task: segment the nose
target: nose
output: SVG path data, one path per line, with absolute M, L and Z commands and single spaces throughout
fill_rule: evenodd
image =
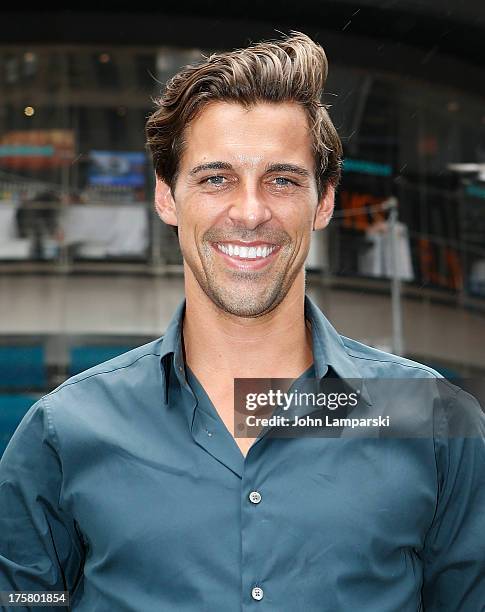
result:
M 270 220 L 272 215 L 270 210 L 267 204 L 264 200 L 263 195 L 259 193 L 257 187 L 250 186 L 246 186 L 239 190 L 229 208 L 228 215 L 234 225 L 248 229 L 254 229 L 260 225 Z

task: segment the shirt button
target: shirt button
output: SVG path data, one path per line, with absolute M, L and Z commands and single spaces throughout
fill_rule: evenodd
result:
M 263 599 L 264 593 L 262 588 L 260 587 L 254 587 L 251 592 L 251 595 L 253 599 L 259 601 Z
M 257 491 L 251 491 L 249 495 L 249 500 L 254 504 L 258 504 L 260 503 L 262 498 L 261 494 Z

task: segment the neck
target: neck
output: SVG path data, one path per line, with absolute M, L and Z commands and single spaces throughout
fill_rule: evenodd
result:
M 221 379 L 221 375 L 232 383 L 233 378 L 296 378 L 311 365 L 313 358 L 312 352 L 311 331 L 305 324 L 304 311 L 305 279 L 303 270 L 295 280 L 288 293 L 279 305 L 270 312 L 259 317 L 250 318 L 238 317 L 224 312 L 212 302 L 200 288 L 194 279 L 185 282 L 186 308 L 183 327 L 186 363 L 197 376 Z

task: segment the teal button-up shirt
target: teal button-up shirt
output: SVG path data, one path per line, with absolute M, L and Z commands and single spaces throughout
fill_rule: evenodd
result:
M 476 435 L 455 438 L 444 435 L 446 423 L 441 423 L 439 436 L 389 438 L 348 436 L 279 438 L 261 435 L 245 458 L 194 375 L 184 367 L 181 337 L 185 303 L 180 305 L 164 337 L 73 377 L 37 402 L 22 420 L 0 463 L 0 591 L 71 591 L 71 609 L 77 612 L 267 612 L 480 612 L 485 610 L 485 421 L 477 403 L 462 390 L 450 395 L 452 404 L 468 406 L 464 415 Z M 339 335 L 308 297 L 304 308 L 312 329 L 314 365 L 304 376 L 334 376 L 363 381 L 359 388 L 366 405 L 376 410 L 390 399 L 376 394 L 364 379 L 437 378 L 437 374 L 424 366 L 368 347 Z M 425 421 L 433 411 L 420 397 L 413 398 L 413 408 Z

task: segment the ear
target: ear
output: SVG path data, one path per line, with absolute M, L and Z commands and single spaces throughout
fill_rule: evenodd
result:
M 175 203 L 170 186 L 157 176 L 156 175 L 155 198 L 155 207 L 159 216 L 166 224 L 176 226 L 179 224 L 178 223 Z
M 329 224 L 334 210 L 335 188 L 332 184 L 328 184 L 325 192 L 321 197 L 316 209 L 314 217 L 313 230 L 324 229 Z

